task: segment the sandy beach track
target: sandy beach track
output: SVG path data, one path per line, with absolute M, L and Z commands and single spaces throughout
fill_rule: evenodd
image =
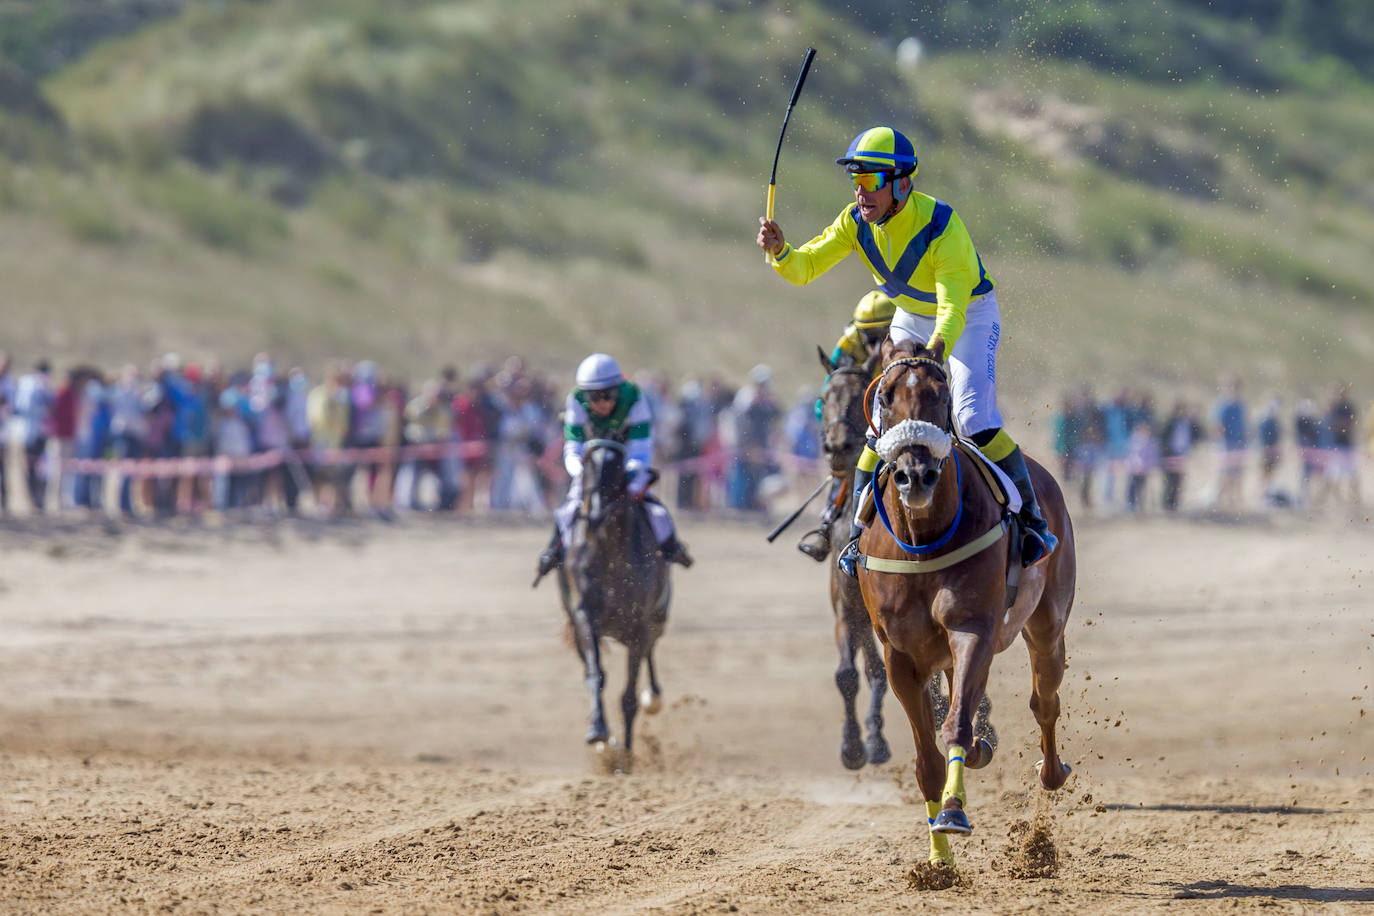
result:
M 286 524 L 179 533 L 91 526 L 0 530 L 0 896 L 3 912 L 442 913 L 1033 911 L 1137 912 L 1165 906 L 1203 913 L 1253 907 L 1320 912 L 1374 908 L 1374 527 L 1362 518 L 1235 523 L 1206 520 L 1079 521 L 1081 579 L 1069 640 L 1060 745 L 1076 772 L 1061 793 L 1033 789 L 1038 734 L 1028 711 L 1027 654 L 1018 644 L 996 659 L 989 687 L 1002 744 L 992 765 L 968 778 L 974 835 L 955 846 L 969 888 L 915 891 L 906 876 L 926 854 L 924 819 L 911 776 L 912 741 L 899 705 L 885 706 L 893 762 L 851 774 L 839 765 L 840 709 L 823 569 L 753 524 L 682 519 L 698 567 L 675 575 L 676 600 L 659 656 L 666 706 L 641 722 L 633 773 L 610 776 L 580 741 L 586 725 L 580 666 L 565 643 L 554 588 L 527 588 L 544 527 L 412 520 L 327 527 Z M 1057 861 L 1054 877 L 1021 877 L 1027 824 L 1048 832 Z M 613 648 L 607 665 L 612 728 L 617 730 L 623 655 Z

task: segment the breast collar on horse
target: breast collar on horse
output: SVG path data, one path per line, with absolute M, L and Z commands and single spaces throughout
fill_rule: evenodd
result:
M 1007 527 L 1005 519 L 1000 519 L 994 526 L 978 538 L 947 554 L 935 558 L 907 559 L 888 559 L 861 554 L 859 565 L 870 571 L 911 574 L 930 573 L 948 568 L 985 550 L 1001 538 Z M 883 501 L 884 475 L 876 475 L 874 481 L 874 504 L 876 512 L 885 529 L 895 542 L 905 553 L 922 557 L 946 546 L 960 527 L 963 515 L 962 474 L 960 463 L 956 457 L 954 462 L 956 470 L 956 491 L 959 495 L 959 502 L 955 517 L 946 531 L 934 541 L 921 545 L 907 544 L 894 530 Z M 909 357 L 893 360 L 869 387 L 876 386 L 893 368 L 923 365 L 934 370 L 943 378 L 947 379 L 944 368 L 938 361 L 925 357 Z M 951 448 L 949 453 L 940 459 L 937 467 L 941 469 L 955 449 Z M 871 399 L 866 393 L 864 408 L 868 409 Z M 952 405 L 951 417 L 946 423 L 952 430 Z M 877 432 L 869 415 L 870 428 Z

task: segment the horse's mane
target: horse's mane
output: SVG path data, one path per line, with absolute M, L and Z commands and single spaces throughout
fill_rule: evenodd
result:
M 883 361 L 885 365 L 899 358 L 923 357 L 933 359 L 937 358 L 934 352 L 914 340 L 898 342 L 893 342 L 883 351 Z

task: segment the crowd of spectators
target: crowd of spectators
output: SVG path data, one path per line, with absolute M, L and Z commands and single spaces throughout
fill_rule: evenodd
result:
M 1166 413 L 1157 409 L 1151 392 L 1127 388 L 1100 400 L 1088 384 L 1066 394 L 1053 420 L 1053 444 L 1064 489 L 1075 492 L 1083 507 L 1103 513 L 1139 513 L 1153 508 L 1175 513 L 1188 500 L 1197 508 L 1236 512 L 1248 509 L 1320 509 L 1329 505 L 1358 506 L 1361 501 L 1359 414 L 1348 384 L 1333 384 L 1322 399 L 1303 394 L 1289 405 L 1273 394 L 1252 405 L 1244 400 L 1238 379 L 1226 378 L 1209 409 L 1186 398 L 1176 398 Z
M 5 447 L 0 455 L 0 512 L 95 513 L 154 518 L 215 512 L 254 514 L 387 515 L 399 509 L 444 512 L 514 511 L 547 516 L 568 483 L 561 461 L 561 411 L 570 382 L 535 373 L 517 356 L 498 366 L 475 366 L 465 377 L 451 367 L 417 383 L 382 371 L 371 361 L 329 364 L 316 378 L 299 365 L 283 369 L 266 353 L 239 369 L 189 363 L 169 352 L 144 369 L 129 364 L 112 373 L 90 365 L 71 366 L 57 378 L 46 359 L 21 372 L 0 351 L 0 421 Z M 810 387 L 786 413 L 773 394 L 771 372 L 761 364 L 736 388 L 718 376 L 686 377 L 672 391 L 661 373 L 636 374 L 656 417 L 657 462 L 670 472 L 660 494 L 685 509 L 761 511 L 799 475 L 815 471 L 819 431 L 813 412 L 816 390 Z
M 45 359 L 20 372 L 0 350 L 0 512 L 91 513 L 157 518 L 213 512 L 247 514 L 388 515 L 400 509 L 445 512 L 511 511 L 541 517 L 548 515 L 568 484 L 561 458 L 561 412 L 569 380 L 533 372 L 519 356 L 462 374 L 450 367 L 418 382 L 385 373 L 372 361 L 328 364 L 314 379 L 301 365 L 282 369 L 265 353 L 241 369 L 188 363 L 169 352 L 143 368 L 127 364 L 112 374 L 90 365 L 73 365 L 57 378 Z M 1305 395 L 1288 404 L 1272 396 L 1247 405 L 1236 379 L 1226 379 L 1210 409 L 1182 397 L 1162 412 L 1149 392 L 1127 388 L 1100 399 L 1087 384 L 1066 394 L 1052 424 L 1060 481 L 1086 510 L 1107 514 L 1195 508 L 1309 508 L 1361 502 L 1359 416 L 1348 385 L 1334 385 L 1321 400 Z M 760 364 L 736 387 L 719 375 L 687 376 L 672 384 L 658 371 L 635 374 L 655 416 L 659 496 L 685 510 L 767 511 L 777 499 L 808 491 L 819 468 L 820 431 L 814 409 L 818 386 L 804 385 L 786 406 L 774 394 L 770 368 Z

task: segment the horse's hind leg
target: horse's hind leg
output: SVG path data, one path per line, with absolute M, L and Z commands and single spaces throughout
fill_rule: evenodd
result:
M 882 732 L 883 724 L 882 708 L 888 685 L 886 667 L 869 623 L 865 620 L 862 626 L 861 648 L 863 653 L 866 676 L 870 692 L 869 712 L 866 721 L 868 735 L 865 746 L 868 762 L 875 765 L 888 762 L 891 758 L 891 750 Z
M 647 676 L 649 682 L 645 689 L 640 693 L 640 705 L 645 713 L 652 715 L 658 713 L 662 705 L 662 691 L 656 676 L 656 670 L 653 655 L 654 646 L 650 645 L 647 649 L 644 656 Z
M 1059 758 L 1055 736 L 1056 723 L 1060 710 L 1058 691 L 1065 670 L 1066 652 L 1062 626 L 1056 625 L 1048 609 L 1043 605 L 1032 617 L 1023 631 L 1031 662 L 1033 686 L 1030 708 L 1041 730 L 1042 761 L 1037 765 L 1041 786 L 1047 790 L 1055 790 L 1062 787 L 1071 769 Z
M 941 810 L 941 793 L 946 773 L 934 727 L 934 719 L 927 677 L 918 672 L 911 657 L 894 650 L 889 646 L 886 652 L 887 679 L 908 717 L 916 744 L 916 775 L 918 785 L 925 800 L 929 826 L 933 827 L 935 819 Z M 954 860 L 948 836 L 931 830 L 930 836 L 929 862 L 953 866 Z
M 862 768 L 868 760 L 862 739 L 862 733 L 856 716 L 856 702 L 859 686 L 859 673 L 855 666 L 855 648 L 845 621 L 844 608 L 838 610 L 835 626 L 835 636 L 839 657 L 839 665 L 835 674 L 835 681 L 842 698 L 844 711 L 844 722 L 842 732 L 841 757 L 842 764 L 848 769 L 855 770 Z

